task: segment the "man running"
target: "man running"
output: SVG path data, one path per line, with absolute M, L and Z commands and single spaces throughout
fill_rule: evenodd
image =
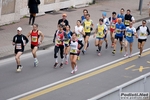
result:
M 77 20 L 77 25 L 75 27 L 75 32 L 77 35 L 78 42 L 80 42 L 79 48 L 81 48 L 82 50 L 83 46 L 84 46 L 82 40 L 83 42 L 83 37 L 85 34 L 83 26 L 81 24 L 81 20 Z M 80 60 L 80 52 L 78 52 L 78 60 Z
M 125 12 L 124 8 L 121 8 L 120 12 L 121 13 L 117 15 L 117 18 L 122 18 L 122 22 L 124 23 L 125 14 L 123 13 Z
M 54 51 L 54 55 L 55 61 L 54 68 L 56 68 L 58 64 L 58 53 L 60 49 L 60 52 L 61 62 L 59 67 L 62 68 L 63 68 L 64 58 L 64 54 L 63 56 L 64 52 L 64 41 L 67 41 L 67 35 L 63 29 L 63 25 L 59 25 L 59 28 L 54 35 L 54 37 L 53 41 L 55 44 Z
M 65 18 L 67 18 L 67 14 L 62 14 L 62 19 L 59 19 L 58 24 L 58 28 L 59 26 L 59 25 L 63 25 L 63 30 L 66 31 L 66 26 L 70 24 L 69 23 L 67 19 Z
M 147 39 L 147 36 L 150 35 L 150 33 L 149 29 L 146 25 L 146 20 L 143 20 L 142 23 L 143 24 L 139 26 L 136 30 L 138 34 L 137 39 L 138 37 L 138 49 L 140 50 L 139 57 L 140 59 L 143 49 L 143 48 Z
M 86 18 L 83 22 L 82 24 L 83 24 L 85 34 L 84 39 L 84 50 L 82 50 L 82 52 L 84 55 L 87 49 L 87 46 L 89 38 L 91 34 L 92 29 L 93 31 L 93 25 L 94 27 L 93 22 L 90 18 L 90 14 L 88 14 L 87 13 Z
M 125 19 L 124 23 L 126 27 L 129 26 L 129 25 L 130 22 L 134 23 L 135 21 L 134 17 L 130 14 L 132 12 L 128 9 L 126 14 L 125 15 L 124 21 Z
M 105 12 L 102 13 L 103 21 L 103 22 L 107 27 L 107 29 L 110 24 L 109 19 L 105 16 L 107 16 L 107 13 Z M 106 43 L 105 48 L 107 49 L 108 48 L 108 44 L 107 35 L 106 33 L 104 39 Z
M 122 45 L 123 37 L 123 32 L 125 31 L 125 27 L 123 23 L 122 24 L 122 19 L 120 18 L 119 17 L 118 22 L 115 27 L 116 27 L 115 32 L 114 46 L 114 50 L 112 52 L 114 55 L 116 52 L 116 46 L 118 39 L 120 42 L 120 47 L 121 45 L 120 52 L 122 52 L 123 48 L 123 43 Z
M 114 33 L 116 26 L 115 28 L 117 21 L 116 12 L 112 12 L 112 17 L 109 18 L 110 22 L 110 36 L 112 44 L 111 47 L 114 47 Z
M 128 27 L 126 27 L 125 34 L 126 36 L 125 43 L 124 47 L 125 45 L 125 56 L 124 54 L 125 58 L 127 55 L 130 59 L 132 52 L 132 48 L 134 40 L 133 36 L 134 36 L 138 35 L 136 34 L 136 30 L 133 26 L 133 24 L 131 21 Z M 130 51 L 129 56 L 127 50 L 128 46 L 129 43 Z
M 81 16 L 81 24 L 86 18 L 87 13 L 88 15 L 88 10 L 86 9 L 84 9 L 83 12 L 83 16 Z
M 17 72 L 20 72 L 23 67 L 20 62 L 20 57 L 24 51 L 24 49 L 27 43 L 28 43 L 28 38 L 27 40 L 26 35 L 25 37 L 22 33 L 22 29 L 23 28 L 19 27 L 17 29 L 17 36 L 16 34 L 13 38 L 13 43 L 11 44 L 15 45 L 15 57 L 17 65 Z
M 100 54 L 102 46 L 102 45 L 104 38 L 106 33 L 107 35 L 108 31 L 107 27 L 104 23 L 103 25 L 103 19 L 101 18 L 100 17 L 99 22 L 97 25 L 96 30 L 94 36 L 95 37 L 96 35 L 95 46 L 99 47 L 98 48 L 97 52 L 98 50 L 98 54 L 99 56 L 102 54 Z
M 43 41 L 44 37 L 43 33 L 39 30 L 38 29 L 38 24 L 34 24 L 33 27 L 33 28 L 27 35 L 28 38 L 31 37 L 31 47 L 32 53 L 34 60 L 34 66 L 36 67 L 38 65 L 38 61 L 36 53 L 38 49 L 39 45 L 41 45 L 42 41 Z

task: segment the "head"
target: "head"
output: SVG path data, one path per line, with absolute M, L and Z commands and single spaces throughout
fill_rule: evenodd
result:
M 86 14 L 86 19 L 89 20 L 90 18 L 90 14 Z
M 70 27 L 71 29 L 70 25 L 67 25 L 66 27 L 66 31 L 70 31 Z
M 88 13 L 88 10 L 86 9 L 83 10 L 83 14 L 85 17 Z
M 17 30 L 18 35 L 21 35 L 22 29 L 21 27 L 18 27 Z
M 118 18 L 118 23 L 120 24 L 122 22 L 122 18 Z
M 142 23 L 143 26 L 146 26 L 146 20 L 143 20 Z
M 131 12 L 129 8 L 127 11 L 127 15 L 130 15 Z
M 59 30 L 62 31 L 63 29 L 63 25 L 59 25 Z
M 124 13 L 124 8 L 121 8 L 120 13 L 121 14 L 123 15 Z
M 103 19 L 101 17 L 99 20 L 99 24 L 102 25 L 103 23 Z
M 67 14 L 63 13 L 65 14 L 62 14 L 62 18 L 64 21 L 67 17 Z
M 34 24 L 33 27 L 33 31 L 37 31 L 38 27 L 38 24 Z
M 72 34 L 72 38 L 74 41 L 77 37 L 77 35 L 74 31 Z
M 112 17 L 115 18 L 116 18 L 116 12 L 112 12 Z
M 133 22 L 130 22 L 129 25 L 129 27 L 132 27 L 133 26 Z
M 102 12 L 102 16 L 104 19 L 107 15 L 107 13 L 106 12 Z
M 77 25 L 80 26 L 81 24 L 81 20 L 77 20 Z

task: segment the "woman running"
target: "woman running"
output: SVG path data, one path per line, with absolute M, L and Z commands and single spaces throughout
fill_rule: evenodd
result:
M 105 34 L 109 33 L 108 32 L 107 26 L 104 24 L 103 25 L 103 20 L 101 17 L 99 20 L 99 24 L 98 22 L 97 27 L 95 32 L 94 37 L 96 36 L 95 46 L 99 47 L 98 48 L 97 52 L 98 50 L 98 54 L 99 56 L 102 54 L 100 54 L 102 46 L 102 44 L 104 40 Z
M 133 24 L 134 23 L 130 22 L 128 27 L 126 27 L 126 31 L 125 29 L 126 33 L 125 36 L 126 34 L 125 45 L 125 55 L 123 56 L 126 56 L 131 57 L 132 51 L 132 47 L 134 39 L 133 36 L 136 36 L 136 30 L 133 26 Z M 128 47 L 128 43 L 130 47 L 130 54 L 128 55 L 127 49 Z
M 79 48 L 82 49 L 84 45 L 83 46 L 82 40 L 83 42 L 83 36 L 85 35 L 83 26 L 81 24 L 81 20 L 77 20 L 77 25 L 75 27 L 75 32 L 77 35 L 78 41 L 79 41 L 81 45 L 79 45 Z M 79 57 L 80 53 L 79 51 L 78 54 L 78 60 L 80 60 L 80 55 Z
M 71 74 L 75 73 L 77 70 L 77 61 L 78 51 L 81 49 L 78 49 L 78 45 L 80 44 L 81 45 L 77 38 L 77 34 L 75 33 L 73 33 L 72 36 L 72 38 L 70 42 L 70 57 L 71 65 L 72 69 Z
M 66 28 L 66 32 L 67 38 L 65 39 L 68 39 L 64 41 L 65 49 L 64 48 L 65 60 L 65 64 L 67 65 L 68 64 L 69 54 L 68 55 L 70 48 L 69 41 L 70 41 L 72 33 L 70 30 L 70 25 L 67 25 Z

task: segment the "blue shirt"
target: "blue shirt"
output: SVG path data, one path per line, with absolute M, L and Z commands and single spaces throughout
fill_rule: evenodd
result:
M 132 28 L 128 27 L 126 29 L 126 39 L 131 40 L 133 40 L 134 32 L 135 34 L 136 30 L 133 26 Z
M 85 16 L 81 16 L 81 20 L 82 22 L 85 18 L 86 20 Z
M 123 32 L 121 31 L 125 29 L 125 25 L 122 23 L 118 24 L 117 22 L 116 27 L 116 36 L 121 37 L 123 37 Z M 119 30 L 119 31 L 118 32 L 118 30 Z
M 119 15 L 118 13 L 117 18 L 122 18 L 122 22 L 124 22 L 125 16 L 120 14 Z

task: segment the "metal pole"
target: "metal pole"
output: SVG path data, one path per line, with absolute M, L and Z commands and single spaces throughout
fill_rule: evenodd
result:
M 141 7 L 141 0 L 139 0 L 139 6 L 138 10 L 140 11 Z
M 143 0 L 139 0 L 141 1 L 140 4 L 140 16 L 142 13 L 142 6 Z

